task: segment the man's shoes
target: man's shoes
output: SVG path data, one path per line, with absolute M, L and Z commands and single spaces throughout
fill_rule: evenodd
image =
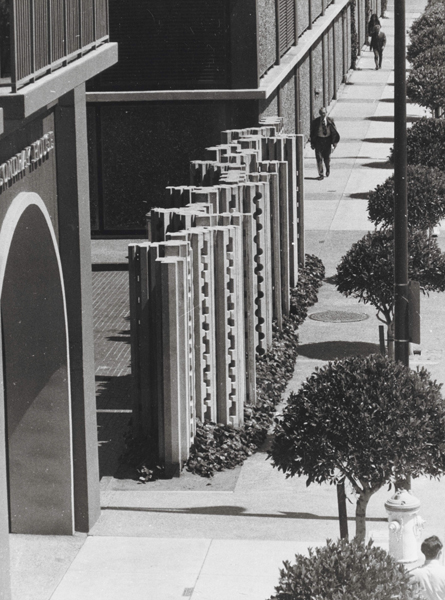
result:
M 379 66 L 377 66 L 376 65 L 375 70 L 378 70 L 379 68 Z
M 324 175 L 322 174 L 320 174 L 318 178 L 318 180 L 323 180 L 324 179 Z
M 326 172 L 326 177 L 329 177 L 330 173 L 330 172 L 328 169 Z

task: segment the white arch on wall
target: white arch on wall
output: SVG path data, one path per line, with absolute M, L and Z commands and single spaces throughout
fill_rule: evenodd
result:
M 69 415 L 70 450 L 71 459 L 70 466 L 72 521 L 72 532 L 74 532 L 74 490 L 72 434 L 71 387 L 69 361 L 68 321 L 63 273 L 57 240 L 48 210 L 41 197 L 36 192 L 21 192 L 15 198 L 8 209 L 0 229 L 0 315 L 1 313 L 1 300 L 3 289 L 5 273 L 12 241 L 18 224 L 24 212 L 31 206 L 37 206 L 44 218 L 50 235 L 57 264 L 60 281 L 65 329 L 67 365 L 68 409 Z M 0 410 L 3 414 L 0 420 L 0 426 L 5 415 L 5 402 L 3 368 L 3 348 L 0 342 Z M 5 439 L 6 425 L 4 431 L 0 431 L 0 438 Z M 2 495 L 3 482 L 0 481 L 0 500 Z M 0 341 L 2 338 L 2 325 L 0 320 Z

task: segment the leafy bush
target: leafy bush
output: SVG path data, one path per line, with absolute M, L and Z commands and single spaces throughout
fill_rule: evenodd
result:
M 424 367 L 416 372 L 400 363 L 378 354 L 365 357 L 355 356 L 331 362 L 311 375 L 296 393 L 291 394 L 283 413 L 277 420 L 270 454 L 274 465 L 288 476 L 307 476 L 307 484 L 328 482 L 334 485 L 346 477 L 358 496 L 356 511 L 356 537 L 363 542 L 366 531 L 366 508 L 371 496 L 387 483 L 396 481 L 410 475 L 414 477 L 425 474 L 436 478 L 445 471 L 445 407 L 440 392 L 441 385 L 431 380 Z
M 413 38 L 407 50 L 407 58 L 412 64 L 420 54 L 436 46 L 439 46 L 445 44 L 445 24 L 423 29 L 420 33 Z
M 325 269 L 321 260 L 317 257 L 313 255 L 305 255 L 305 268 L 300 268 L 298 276 L 298 283 L 296 288 L 291 289 L 290 308 L 291 317 L 296 327 L 303 323 L 307 316 L 308 308 L 317 302 L 317 293 L 325 276 Z
M 413 102 L 419 105 L 432 110 L 445 107 L 445 69 L 442 62 L 445 55 L 445 46 L 439 46 L 422 53 L 418 55 L 410 72 L 407 82 L 407 95 Z
M 440 2 L 431 5 L 427 7 L 421 16 L 412 23 L 409 33 L 410 39 L 412 40 L 424 30 L 440 25 L 445 24 L 445 7 L 442 0 Z
M 362 239 L 355 243 L 342 259 L 337 267 L 336 282 L 338 291 L 347 296 L 352 296 L 361 302 L 373 305 L 376 309 L 379 320 L 389 325 L 393 318 L 394 288 L 394 245 L 392 228 L 384 231 L 376 231 L 366 234 Z M 430 239 L 423 231 L 410 231 L 409 236 L 409 278 L 419 282 L 423 294 L 432 291 L 445 291 L 445 257 L 442 253 L 435 239 Z
M 445 172 L 445 119 L 427 118 L 425 117 L 416 122 L 407 130 L 407 156 L 408 164 L 413 165 L 418 164 L 431 167 L 435 167 Z M 393 163 L 393 148 L 391 151 L 390 159 Z
M 438 224 L 441 219 L 445 218 L 445 173 L 437 168 L 416 165 L 407 167 L 408 220 L 408 226 L 426 230 Z M 394 217 L 393 211 L 395 198 L 394 185 L 394 176 L 392 175 L 382 184 L 369 193 L 368 210 L 370 220 L 378 226 L 389 227 L 393 225 Z
M 294 564 L 284 561 L 284 568 L 280 570 L 280 579 L 275 593 L 270 600 L 387 600 L 391 598 L 402 600 L 417 600 L 422 598 L 404 566 L 398 563 L 383 549 L 374 547 L 372 540 L 366 545 L 353 541 L 341 540 L 335 543 L 328 540 L 326 546 L 309 550 L 309 557 L 296 555 Z

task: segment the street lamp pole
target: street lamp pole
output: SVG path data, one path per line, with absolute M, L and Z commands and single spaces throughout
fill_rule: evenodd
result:
M 408 213 L 407 190 L 406 103 L 406 29 L 405 0 L 395 0 L 395 52 L 394 63 L 395 77 L 394 100 L 394 175 L 395 191 L 394 214 L 394 275 L 395 293 L 394 316 L 394 341 L 395 359 L 409 367 L 409 347 L 408 262 Z

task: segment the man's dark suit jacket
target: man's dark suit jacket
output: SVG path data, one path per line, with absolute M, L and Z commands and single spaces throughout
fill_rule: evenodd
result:
M 321 122 L 321 116 L 316 118 L 311 122 L 310 133 L 310 139 L 311 147 L 315 147 L 315 144 L 318 136 L 318 132 Z M 331 145 L 336 145 L 340 140 L 340 136 L 335 125 L 334 121 L 329 117 L 327 117 L 327 123 L 330 127 L 331 131 L 330 141 L 331 139 Z

